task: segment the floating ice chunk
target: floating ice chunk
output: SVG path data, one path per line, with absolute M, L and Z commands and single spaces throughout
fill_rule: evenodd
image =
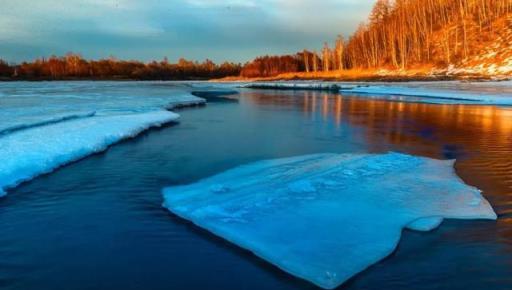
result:
M 373 85 L 371 86 L 363 86 L 351 88 L 344 88 L 339 91 L 346 93 L 351 93 L 369 95 L 385 95 L 404 96 L 403 101 L 414 101 L 443 104 L 447 103 L 454 104 L 466 104 L 470 103 L 496 105 L 512 105 L 512 95 L 502 94 L 494 93 L 496 94 L 474 91 L 463 91 L 444 89 L 440 89 L 424 87 L 417 87 Z M 409 99 L 406 97 L 417 97 L 414 99 Z M 422 100 L 417 98 L 424 98 Z
M 250 251 L 290 273 L 324 288 L 335 288 L 351 277 L 387 256 L 396 248 L 403 229 L 431 230 L 439 225 L 444 218 L 474 219 L 496 219 L 496 215 L 487 201 L 480 195 L 480 191 L 463 183 L 454 173 L 452 161 L 443 161 L 392 153 L 379 155 L 363 154 L 321 154 L 274 160 L 263 161 L 239 167 L 190 185 L 164 188 L 164 206 L 174 213 Z M 230 189 L 220 194 L 204 190 L 220 184 Z
M 155 111 L 146 113 L 108 116 L 94 117 L 83 119 L 77 119 L 45 126 L 32 128 L 16 132 L 0 137 L 0 196 L 5 195 L 6 188 L 15 186 L 22 182 L 44 173 L 50 172 L 55 169 L 70 162 L 80 159 L 96 152 L 103 151 L 109 146 L 122 140 L 134 136 L 151 127 L 159 126 L 177 119 L 179 115 L 166 111 Z

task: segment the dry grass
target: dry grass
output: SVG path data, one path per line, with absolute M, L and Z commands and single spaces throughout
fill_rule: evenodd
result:
M 336 81 L 407 81 L 422 80 L 429 81 L 453 79 L 453 78 L 442 73 L 437 75 L 435 68 L 431 66 L 422 66 L 405 69 L 382 68 L 380 69 L 355 69 L 339 71 L 319 72 L 309 72 L 311 73 L 301 72 L 287 73 L 272 77 L 253 78 L 233 77 L 224 78 L 216 81 L 223 81 L 227 82 L 236 81 L 267 81 L 300 80 L 313 80 Z

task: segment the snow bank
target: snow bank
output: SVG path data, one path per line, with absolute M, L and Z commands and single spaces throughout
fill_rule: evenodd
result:
M 474 91 L 461 91 L 423 87 L 390 86 L 370 85 L 344 89 L 339 90 L 343 93 L 351 93 L 369 95 L 375 95 L 380 96 L 384 95 L 403 96 L 407 98 L 401 98 L 402 101 L 421 101 L 431 103 L 446 104 L 444 103 L 457 104 L 475 104 L 498 105 L 512 105 L 512 95 L 502 94 L 496 94 Z M 418 99 L 414 100 L 406 97 L 416 97 L 421 98 L 424 100 Z
M 392 253 L 399 241 L 402 229 L 430 230 L 438 226 L 444 218 L 471 219 L 496 219 L 496 215 L 487 201 L 480 195 L 480 191 L 463 183 L 454 173 L 452 161 L 442 161 L 393 153 L 380 155 L 360 154 L 323 154 L 257 162 L 236 168 L 190 185 L 164 188 L 164 206 L 174 213 L 250 251 L 288 272 L 327 289 L 335 288 L 353 276 Z
M 29 180 L 41 174 L 49 172 L 65 164 L 78 160 L 91 154 L 105 150 L 109 146 L 122 140 L 134 136 L 151 127 L 159 126 L 177 119 L 179 115 L 166 111 L 155 111 L 145 113 L 94 117 L 83 119 L 77 119 L 49 125 L 22 130 L 0 137 L 0 196 L 5 195 L 5 189 L 15 186 L 24 181 Z

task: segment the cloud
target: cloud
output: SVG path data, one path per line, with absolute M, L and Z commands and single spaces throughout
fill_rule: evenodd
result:
M 40 53 L 59 54 L 72 50 L 81 52 L 87 57 L 106 57 L 111 54 L 124 58 L 152 59 L 167 56 L 172 57 L 205 58 L 214 55 L 218 60 L 227 59 L 245 61 L 260 53 L 291 53 L 306 47 L 320 47 L 323 41 L 330 40 L 338 33 L 350 34 L 366 16 L 374 0 L 258 0 L 176 0 L 170 1 L 148 0 L 17 0 L 4 2 L 0 11 L 0 57 L 16 60 L 38 57 Z
M 186 3 L 193 6 L 205 8 L 216 7 L 228 7 L 226 8 L 233 7 L 256 7 L 258 6 L 258 2 L 245 0 L 229 0 L 225 1 L 221 0 L 186 0 Z
M 71 32 L 94 30 L 100 33 L 105 33 L 140 36 L 146 34 L 152 35 L 162 31 L 157 23 L 153 23 L 146 13 L 140 13 L 144 7 L 138 2 L 127 0 L 70 0 L 66 1 L 50 0 L 33 1 L 29 0 L 16 0 L 3 5 L 0 15 L 3 20 L 0 24 L 0 38 L 23 41 L 28 40 L 34 41 L 43 36 L 50 36 L 64 32 Z

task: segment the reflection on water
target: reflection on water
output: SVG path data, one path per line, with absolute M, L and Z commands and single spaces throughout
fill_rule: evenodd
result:
M 294 289 L 317 289 L 312 285 L 292 277 L 247 253 L 171 215 L 161 207 L 162 199 L 160 191 L 165 186 L 189 183 L 239 165 L 257 160 L 323 152 L 374 152 L 397 151 L 437 158 L 457 158 L 456 170 L 467 183 L 481 188 L 500 216 L 499 222 L 477 221 L 446 221 L 436 232 L 424 233 L 406 231 L 398 249 L 391 257 L 372 267 L 346 284 L 342 289 L 402 290 L 467 289 L 512 290 L 512 110 L 508 108 L 419 104 L 381 101 L 307 91 L 256 91 L 244 90 L 236 102 L 211 103 L 206 108 L 180 111 L 182 118 L 180 125 L 151 131 L 138 138 L 115 146 L 105 153 L 93 156 L 12 190 L 0 203 L 0 289 L 46 290 L 127 289 L 221 289 L 225 290 Z

